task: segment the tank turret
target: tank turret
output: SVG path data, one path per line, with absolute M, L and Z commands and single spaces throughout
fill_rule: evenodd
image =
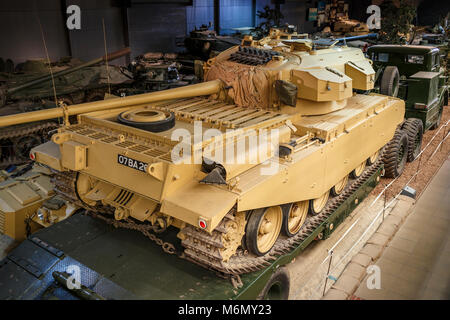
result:
M 140 230 L 148 236 L 150 232 L 162 233 L 170 226 L 179 229 L 179 237 L 186 258 L 202 266 L 226 274 L 234 275 L 259 270 L 281 253 L 288 251 L 303 234 L 305 226 L 325 218 L 335 197 L 341 197 L 369 171 L 381 165 L 380 155 L 387 144 L 390 153 L 401 147 L 403 136 L 397 129 L 404 117 L 404 101 L 387 96 L 355 94 L 354 89 L 369 90 L 373 88 L 375 71 L 360 49 L 334 46 L 318 50 L 316 44 L 305 41 L 293 41 L 273 47 L 238 46 L 225 51 L 209 62 L 204 71 L 207 82 L 169 90 L 27 114 L 0 118 L 0 126 L 18 123 L 29 117 L 37 120 L 78 115 L 77 123 L 64 125 L 52 136 L 53 140 L 32 149 L 31 158 L 55 171 L 56 194 L 97 216 L 123 227 Z M 400 162 L 385 165 L 401 167 L 403 157 L 401 151 L 399 158 L 389 154 L 388 160 Z
M 321 43 L 317 41 L 304 40 L 302 41 L 283 41 L 280 46 L 270 49 L 259 46 L 241 46 L 230 49 L 207 63 L 205 74 L 205 80 L 220 79 L 230 88 L 228 93 L 238 105 L 254 108 L 259 107 L 281 110 L 284 114 L 319 115 L 329 113 L 344 108 L 353 94 L 353 89 L 366 90 L 371 90 L 374 86 L 375 73 L 370 62 L 359 49 L 344 47 L 334 47 L 335 42 L 328 49 L 312 50 Z

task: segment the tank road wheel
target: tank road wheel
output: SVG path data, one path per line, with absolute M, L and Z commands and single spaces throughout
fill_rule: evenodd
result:
M 313 214 L 311 215 L 316 215 L 320 213 L 326 205 L 327 201 L 328 202 L 330 191 L 326 191 L 323 195 L 318 198 L 310 200 L 309 201 L 309 213 Z
M 340 195 L 345 188 L 347 184 L 348 180 L 348 175 L 346 175 L 339 183 L 334 186 L 333 186 L 331 190 L 331 194 L 332 196 L 336 196 Z
M 283 219 L 283 214 L 280 206 L 275 206 L 267 208 L 255 210 L 251 213 L 247 223 L 246 238 L 246 245 L 249 251 L 258 256 L 262 256 L 271 250 L 279 235 L 281 230 Z
M 408 146 L 407 161 L 412 162 L 419 154 L 421 150 L 423 134 L 423 124 L 420 119 L 410 118 L 405 121 L 402 128 L 408 135 Z
M 356 179 L 361 176 L 362 172 L 363 173 L 366 166 L 366 161 L 364 161 L 356 168 L 350 173 L 350 175 L 352 179 Z
M 390 96 L 397 97 L 399 89 L 399 82 L 400 76 L 397 67 L 393 66 L 387 66 L 384 71 L 382 77 L 380 87 L 380 93 L 384 95 Z
M 308 209 L 309 203 L 308 201 L 299 201 L 301 202 L 292 203 L 288 205 L 283 206 L 283 220 L 282 231 L 286 236 L 291 237 L 295 235 L 299 232 L 305 221 L 308 213 Z
M 379 151 L 377 151 L 367 159 L 366 164 L 368 166 L 370 166 L 374 164 L 377 160 L 379 156 Z
M 389 178 L 394 178 L 398 176 L 403 172 L 407 158 L 408 148 L 408 137 L 407 133 L 401 130 L 397 130 L 392 140 L 387 144 L 386 150 L 384 154 L 383 160 L 385 167 L 385 176 Z
M 290 278 L 289 273 L 286 267 L 281 267 L 274 272 L 262 291 L 257 298 L 257 300 L 286 300 L 289 298 L 290 282 Z

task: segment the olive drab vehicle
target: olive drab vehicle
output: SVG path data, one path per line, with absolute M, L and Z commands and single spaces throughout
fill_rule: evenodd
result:
M 215 30 L 210 30 L 211 24 L 208 26 L 203 24 L 200 28 L 196 28 L 192 31 L 190 33 L 189 37 L 186 37 L 184 41 L 184 45 L 190 54 L 200 57 L 204 61 L 208 60 L 211 56 L 216 54 L 229 48 L 237 45 L 240 43 L 240 39 L 229 36 L 221 36 L 217 34 Z
M 110 87 L 113 93 L 117 88 L 133 82 L 131 73 L 119 67 L 111 65 L 107 67 L 99 64 L 106 61 L 112 61 L 130 53 L 130 49 L 127 48 L 86 63 L 73 60 L 63 60 L 52 66 L 52 70 L 54 79 L 58 106 L 55 106 L 55 101 L 52 78 L 47 64 L 41 61 L 28 61 L 16 67 L 18 73 L 0 74 L 0 115 L 9 114 L 16 114 L 32 110 L 49 109 L 75 103 L 103 100 Z M 48 133 L 57 128 L 61 122 L 56 119 L 49 119 L 37 122 L 31 119 L 19 126 L 15 125 L 8 127 L 0 128 L 0 169 L 13 164 L 21 164 L 29 159 L 29 152 L 32 147 L 48 140 Z M 108 78 L 107 68 L 110 77 Z
M 54 101 L 54 88 L 59 99 L 68 104 L 80 103 L 100 100 L 108 90 L 110 86 L 114 88 L 116 86 L 130 81 L 133 77 L 126 70 L 113 65 L 109 66 L 108 70 L 101 63 L 113 61 L 130 53 L 130 48 L 124 49 L 100 58 L 84 63 L 75 59 L 63 59 L 57 63 L 52 64 L 52 69 L 55 88 L 53 87 L 52 76 L 50 73 L 48 64 L 38 60 L 32 61 L 28 61 L 16 67 L 17 72 L 2 77 L 3 86 L 0 87 L 1 99 L 1 108 L 9 103 L 25 100 L 37 101 L 44 100 Z
M 142 93 L 162 90 L 179 87 L 198 82 L 195 75 L 186 75 L 181 73 L 182 64 L 177 61 L 178 55 L 176 54 L 165 54 L 158 52 L 149 52 L 135 58 L 131 63 L 128 68 L 133 75 L 134 82 L 133 87 L 125 89 L 126 95 Z
M 420 154 L 423 133 L 429 129 L 435 129 L 439 126 L 444 106 L 448 105 L 448 96 L 449 92 L 448 79 L 442 66 L 442 58 L 438 48 L 431 46 L 407 45 L 376 45 L 369 48 L 367 53 L 373 64 L 376 71 L 375 84 L 375 91 L 391 96 L 395 96 L 405 100 L 406 104 L 405 116 L 406 120 L 402 126 L 407 133 L 411 142 L 408 147 L 408 161 L 412 161 Z
M 170 227 L 179 228 L 178 236 L 185 258 L 199 265 L 225 275 L 238 275 L 262 269 L 279 254 L 290 252 L 302 236 L 309 234 L 316 223 L 333 209 L 333 199 L 347 196 L 347 190 L 385 162 L 386 169 L 400 173 L 406 157 L 407 135 L 399 128 L 404 118 L 404 102 L 397 98 L 374 94 L 369 95 L 355 94 L 353 89 L 372 90 L 376 74 L 361 50 L 344 46 L 315 50 L 307 43 L 287 43 L 289 50 L 262 49 L 254 46 L 237 46 L 222 52 L 209 64 L 205 74 L 206 82 L 169 90 L 54 109 L 1 117 L 0 127 L 35 120 L 63 117 L 66 121 L 50 141 L 32 149 L 30 157 L 55 172 L 55 192 L 67 201 L 86 209 L 88 213 L 121 227 L 139 230 L 154 240 L 153 232 L 161 233 Z M 163 243 L 164 252 L 174 252 L 173 244 Z M 69 124 L 69 118 L 78 115 L 77 123 Z

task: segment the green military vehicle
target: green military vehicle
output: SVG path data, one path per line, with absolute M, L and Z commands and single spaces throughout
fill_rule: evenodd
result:
M 438 48 L 431 46 L 405 45 L 376 45 L 369 48 L 367 53 L 376 71 L 375 82 L 375 91 L 385 95 L 398 97 L 406 101 L 405 121 L 402 125 L 414 143 L 408 146 L 408 161 L 412 161 L 420 154 L 423 131 L 436 129 L 439 125 L 442 115 L 444 106 L 448 104 L 448 95 L 449 89 L 444 69 L 441 65 L 440 52 Z

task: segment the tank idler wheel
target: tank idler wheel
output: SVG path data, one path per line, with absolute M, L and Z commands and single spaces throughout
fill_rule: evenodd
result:
M 331 195 L 334 197 L 340 195 L 345 188 L 347 184 L 348 180 L 348 175 L 346 175 L 340 182 L 331 188 Z
M 264 288 L 258 296 L 256 300 L 286 300 L 289 298 L 290 282 L 290 278 L 289 273 L 286 267 L 280 267 L 274 272 L 269 280 L 266 284 Z
M 402 129 L 407 133 L 408 137 L 408 148 L 407 161 L 412 162 L 419 154 L 421 150 L 423 134 L 423 122 L 419 119 L 413 118 L 409 118 L 403 123 Z
M 408 137 L 407 133 L 402 130 L 397 130 L 392 140 L 388 144 L 385 151 L 384 155 L 383 160 L 385 167 L 385 176 L 389 178 L 394 178 L 402 174 L 406 163 L 408 150 Z
M 320 213 L 323 210 L 327 203 L 329 198 L 330 192 L 331 191 L 326 191 L 323 195 L 318 198 L 310 200 L 309 201 L 309 213 L 313 214 L 311 215 L 316 215 Z
M 367 159 L 366 164 L 368 166 L 370 166 L 374 164 L 377 160 L 379 156 L 379 151 L 377 151 Z
M 350 173 L 350 175 L 352 179 L 356 179 L 360 177 L 362 173 L 363 173 L 366 166 L 366 161 L 364 161 L 356 168 Z
M 285 205 L 283 207 L 283 221 L 282 230 L 283 234 L 289 237 L 295 236 L 299 232 L 305 221 L 308 213 L 309 201 L 305 200 L 307 201 L 302 201 Z
M 399 72 L 397 67 L 393 66 L 387 66 L 383 72 L 382 79 L 381 77 L 380 92 L 381 94 L 389 96 L 397 97 L 399 89 L 399 81 L 400 77 Z
M 268 208 L 258 209 L 251 212 L 247 225 L 246 234 L 246 246 L 250 252 L 258 256 L 262 256 L 271 250 L 276 241 L 277 240 L 281 230 L 283 219 L 283 214 L 280 205 Z

